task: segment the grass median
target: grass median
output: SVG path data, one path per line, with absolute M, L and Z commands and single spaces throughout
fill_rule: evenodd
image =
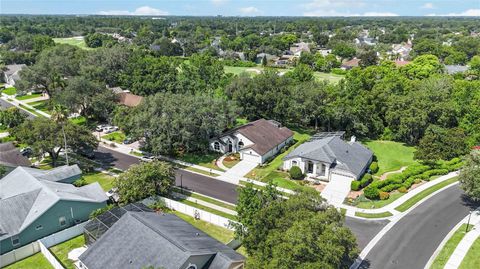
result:
M 429 269 L 443 269 L 451 255 L 452 255 L 455 249 L 460 242 L 462 240 L 466 233 L 466 224 L 463 224 L 458 228 L 452 236 L 446 243 L 443 247 L 442 249 L 437 256 Z
M 480 260 L 479 256 L 480 252 L 480 238 L 477 238 L 472 245 L 467 253 L 459 267 L 459 269 L 476 269 L 480 268 Z
M 371 213 L 355 212 L 355 216 L 365 218 L 384 218 L 392 216 L 392 214 L 390 212 L 386 211 L 387 212 L 375 213 Z
M 428 188 L 417 194 L 399 206 L 394 209 L 401 212 L 403 212 L 407 210 L 429 195 L 442 188 L 458 181 L 458 177 L 454 177 L 447 180 L 443 181 Z

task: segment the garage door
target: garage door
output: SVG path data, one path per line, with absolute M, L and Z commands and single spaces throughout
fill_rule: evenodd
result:
M 353 178 L 342 175 L 331 173 L 331 179 L 321 194 L 330 204 L 337 205 L 342 204 L 344 200 L 350 191 Z
M 242 160 L 243 160 L 256 163 L 260 164 L 261 162 L 261 157 L 259 156 L 246 153 L 242 153 Z

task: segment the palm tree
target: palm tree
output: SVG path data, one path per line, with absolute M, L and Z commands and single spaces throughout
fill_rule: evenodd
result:
M 67 144 L 66 140 L 66 136 L 64 128 L 65 125 L 68 120 L 68 111 L 64 106 L 60 105 L 55 105 L 52 111 L 51 118 L 53 121 L 62 126 L 62 130 L 64 141 L 65 154 L 66 160 L 66 164 L 69 165 L 68 156 Z

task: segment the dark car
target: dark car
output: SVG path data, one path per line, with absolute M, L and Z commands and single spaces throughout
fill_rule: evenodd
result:
M 127 139 L 123 140 L 123 144 L 130 144 L 134 142 L 135 141 L 131 138 L 125 138 Z

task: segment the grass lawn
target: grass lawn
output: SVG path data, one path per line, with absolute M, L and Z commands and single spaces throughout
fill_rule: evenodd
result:
M 40 97 L 43 95 L 40 93 L 35 93 L 33 94 L 27 95 L 17 96 L 16 99 L 19 100 L 26 100 Z
M 87 119 L 84 116 L 80 116 L 75 118 L 70 118 L 70 121 L 75 124 L 80 125 L 84 125 L 87 123 Z
M 378 160 L 379 170 L 375 175 L 380 175 L 386 172 L 391 171 L 399 170 L 401 167 L 410 165 L 417 162 L 413 158 L 413 154 L 416 148 L 407 146 L 402 143 L 392 141 L 372 140 L 372 141 L 363 142 L 369 149 L 373 151 L 376 156 Z
M 32 106 L 37 109 L 49 114 L 51 113 L 51 109 L 49 105 L 48 101 L 35 101 L 37 102 L 27 103 L 31 106 Z
M 8 88 L 5 88 L 2 92 L 8 95 L 15 95 L 17 92 L 16 88 L 12 87 Z
M 107 140 L 116 142 L 117 143 L 122 144 L 125 139 L 126 139 L 126 135 L 122 132 L 120 131 L 116 131 L 102 136 L 102 138 Z
M 48 269 L 53 268 L 53 267 L 43 255 L 41 252 L 40 252 L 33 255 L 22 260 L 21 260 L 2 268 L 7 269 L 31 269 L 35 268 L 42 269 Z
M 229 242 L 233 239 L 234 235 L 233 236 L 233 231 L 215 225 L 201 220 L 196 220 L 192 217 L 182 213 L 175 211 L 173 213 L 198 229 L 202 231 L 221 242 L 225 244 Z
M 259 74 L 255 71 L 252 70 L 257 70 L 262 71 L 263 69 L 263 68 L 258 66 L 256 67 L 240 67 L 228 66 L 224 66 L 224 69 L 225 73 L 231 73 L 235 75 L 238 75 L 245 72 L 251 75 L 251 76 Z
M 480 257 L 479 259 L 480 253 L 480 238 L 477 238 L 467 253 L 459 267 L 459 269 L 476 269 L 480 268 Z
M 451 255 L 454 251 L 456 247 L 465 235 L 466 228 L 466 224 L 462 224 L 455 232 L 452 236 L 446 243 L 443 247 L 438 255 L 433 262 L 430 268 L 428 269 L 443 269 Z
M 314 76 L 317 80 L 324 81 L 322 80 L 327 80 L 333 83 L 337 83 L 342 79 L 345 77 L 343 75 L 339 75 L 331 73 L 315 72 L 314 71 Z
M 279 171 L 272 171 L 272 172 L 262 179 L 262 181 L 267 182 L 271 181 L 279 187 L 291 190 L 302 187 L 299 184 L 300 181 L 295 180 L 291 180 L 288 173 L 283 172 Z
M 218 174 L 212 173 L 210 173 L 210 172 L 195 168 L 196 167 L 180 167 L 183 169 L 198 173 L 208 176 L 214 177 L 218 176 Z M 218 168 L 217 170 L 219 170 Z
M 75 264 L 74 266 L 73 261 L 68 259 L 68 253 L 72 250 L 81 247 L 85 245 L 84 236 L 80 235 L 76 237 L 64 242 L 54 246 L 48 249 L 52 252 L 52 253 L 61 263 L 66 269 L 76 269 Z
M 355 212 L 355 216 L 366 218 L 383 218 L 392 216 L 393 215 L 389 212 L 373 213 L 369 213 Z
M 178 156 L 178 160 L 179 159 L 188 163 L 190 163 L 198 165 L 217 170 L 222 171 L 224 171 L 215 164 L 216 159 L 220 157 L 222 155 L 219 153 L 213 152 L 210 152 L 206 153 L 185 153 L 181 156 Z
M 214 209 L 211 208 L 194 202 L 182 199 L 175 199 L 178 201 L 185 204 L 208 212 L 231 220 L 235 220 L 236 218 L 236 216 Z
M 391 193 L 389 199 L 383 200 L 375 200 L 365 201 L 359 202 L 356 206 L 356 207 L 364 209 L 373 209 L 380 208 L 389 204 L 393 202 L 397 199 L 404 195 L 406 193 L 395 192 L 393 193 Z
M 67 44 L 79 47 L 80 48 L 88 50 L 91 50 L 92 48 L 87 47 L 85 42 L 83 38 L 70 37 L 68 38 L 53 38 L 54 42 L 58 44 Z
M 94 182 L 98 182 L 105 191 L 106 191 L 110 190 L 113 186 L 114 177 L 104 173 L 99 172 L 97 173 L 92 173 L 84 174 L 82 177 L 88 185 L 89 184 Z
M 189 191 L 184 189 L 183 192 L 182 192 L 180 188 L 176 187 L 174 187 L 176 192 L 196 199 L 204 201 L 209 203 L 214 204 L 227 209 L 234 210 L 237 208 L 233 205 L 228 204 L 206 196 L 195 193 L 193 193 Z
M 407 210 L 423 199 L 427 196 L 436 191 L 440 189 L 457 181 L 458 181 L 458 177 L 454 177 L 452 178 L 444 181 L 440 183 L 434 185 L 428 188 L 417 194 L 399 206 L 395 208 L 397 210 L 401 212 L 403 212 Z

